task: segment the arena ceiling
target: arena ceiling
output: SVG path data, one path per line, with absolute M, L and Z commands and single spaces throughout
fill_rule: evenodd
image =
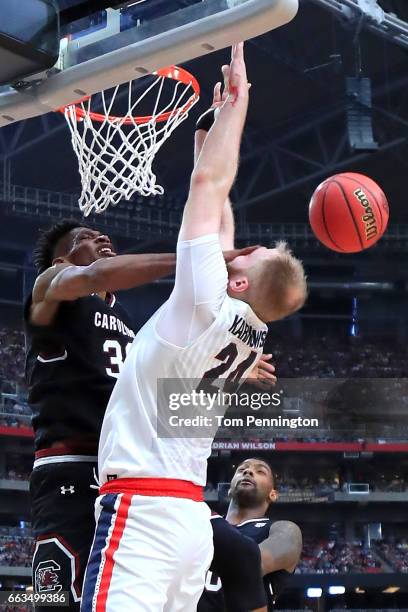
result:
M 391 203 L 391 223 L 408 223 L 406 200 L 406 179 L 408 163 L 408 48 L 395 43 L 390 37 L 369 30 L 367 21 L 357 12 L 350 19 L 338 17 L 318 0 L 300 0 L 299 14 L 290 25 L 247 42 L 246 49 L 249 78 L 253 84 L 247 125 L 242 147 L 240 170 L 232 195 L 241 221 L 307 222 L 307 202 L 315 186 L 329 175 L 346 169 L 366 173 L 381 184 Z M 56 113 L 4 127 L 0 132 L 0 159 L 14 184 L 71 193 L 79 193 L 79 179 L 76 159 L 72 151 L 68 130 L 62 117 Z M 156 170 L 169 195 L 156 206 L 179 209 L 186 196 L 192 164 L 192 143 L 194 123 L 199 113 L 210 104 L 212 86 L 219 77 L 219 66 L 228 60 L 228 51 L 224 50 L 190 62 L 185 66 L 198 77 L 202 90 L 202 99 L 188 119 L 158 155 Z M 372 111 L 365 109 L 371 117 L 376 150 L 351 150 L 347 134 L 347 111 L 353 100 L 346 92 L 346 77 L 370 76 L 372 88 Z M 408 20 L 406 2 L 395 0 L 381 0 L 382 7 Z M 80 0 L 60 0 L 61 8 L 72 10 L 85 3 Z

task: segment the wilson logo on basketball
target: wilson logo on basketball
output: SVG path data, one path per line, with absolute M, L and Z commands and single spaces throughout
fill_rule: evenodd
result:
M 386 230 L 389 218 L 388 204 L 384 193 L 377 183 L 370 178 L 361 174 L 348 172 L 334 175 L 328 178 L 316 188 L 312 196 L 309 207 L 309 219 L 313 232 L 320 242 L 332 250 L 343 253 L 357 253 L 373 246 L 379 240 Z
M 366 195 L 360 187 L 354 191 L 354 194 L 361 204 L 365 210 L 362 219 L 365 225 L 366 239 L 369 240 L 375 237 L 378 233 L 377 226 L 377 222 L 372 208 L 368 199 Z

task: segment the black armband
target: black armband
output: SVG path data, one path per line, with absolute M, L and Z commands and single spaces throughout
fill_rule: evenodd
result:
M 210 108 L 202 114 L 199 118 L 196 123 L 196 130 L 203 130 L 207 132 L 210 130 L 215 120 L 215 113 L 216 109 L 214 108 Z

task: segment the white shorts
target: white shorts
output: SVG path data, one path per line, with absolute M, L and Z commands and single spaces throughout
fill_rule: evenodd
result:
M 85 576 L 82 598 L 81 612 L 195 612 L 205 581 L 205 575 L 213 556 L 213 540 L 209 508 L 205 503 L 183 498 L 146 496 L 127 493 L 109 494 L 99 496 L 96 502 L 96 531 Z

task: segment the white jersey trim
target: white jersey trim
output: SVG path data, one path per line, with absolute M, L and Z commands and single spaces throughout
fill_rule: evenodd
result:
M 63 354 L 53 358 L 48 359 L 44 358 L 39 355 L 37 356 L 37 360 L 41 362 L 42 363 L 48 363 L 66 360 L 68 356 L 68 354 L 66 350 L 65 350 Z
M 34 461 L 33 468 L 34 469 L 41 466 L 49 464 L 71 462 L 94 462 L 96 463 L 98 459 L 97 456 L 77 455 L 54 455 L 56 456 L 51 456 L 39 458 Z
M 256 519 L 249 519 L 237 524 L 228 523 L 236 527 L 240 527 L 248 523 L 257 522 L 265 522 L 265 524 L 270 520 L 269 518 L 264 516 L 264 517 Z M 211 514 L 210 520 L 219 519 L 227 520 L 226 518 L 221 515 L 217 514 L 213 514 L 212 516 Z
M 240 527 L 248 523 L 257 522 L 263 522 L 267 523 L 270 519 L 268 517 L 262 516 L 264 517 L 253 519 L 249 519 L 244 521 L 240 523 L 235 525 L 236 527 Z

